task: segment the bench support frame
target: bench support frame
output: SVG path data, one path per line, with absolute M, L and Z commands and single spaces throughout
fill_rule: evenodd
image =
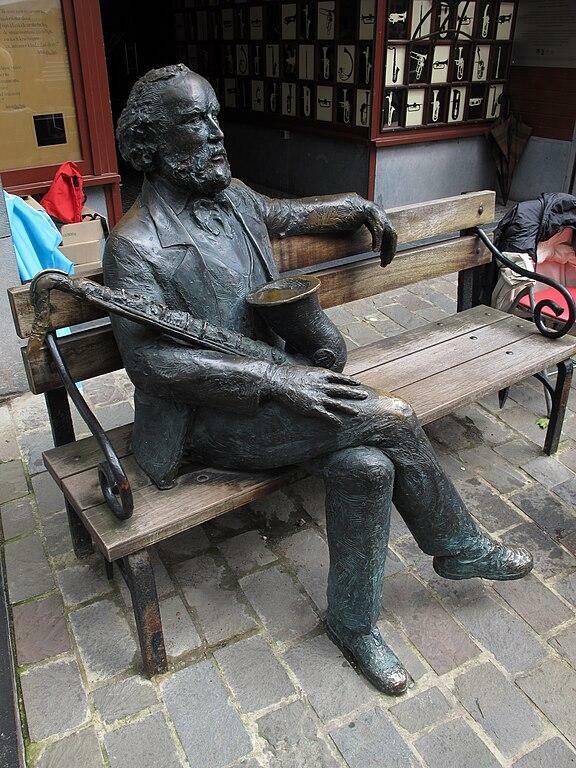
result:
M 64 387 L 46 392 L 45 397 L 55 448 L 75 441 L 75 435 L 67 393 Z M 90 536 L 82 521 L 66 498 L 65 505 L 73 547 L 76 557 L 80 559 L 86 558 L 94 552 L 93 544 Z
M 559 444 L 565 412 L 570 390 L 573 373 L 573 361 L 570 359 L 557 364 L 558 370 L 554 395 L 552 399 L 552 408 L 545 440 L 544 450 L 547 455 L 551 455 L 556 452 Z
M 150 677 L 167 671 L 167 660 L 162 627 L 158 597 L 153 569 L 148 549 L 144 549 L 118 560 L 118 564 L 123 575 L 131 595 L 145 673 Z

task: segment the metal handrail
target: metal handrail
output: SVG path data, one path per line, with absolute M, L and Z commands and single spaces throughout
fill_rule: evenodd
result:
M 571 329 L 576 321 L 576 309 L 573 298 L 566 287 L 549 277 L 525 269 L 519 266 L 502 254 L 481 228 L 474 227 L 475 233 L 494 256 L 496 260 L 519 275 L 550 286 L 559 292 L 566 300 L 569 316 L 567 320 L 552 320 L 556 323 L 562 323 L 561 328 L 553 329 L 545 325 L 544 321 L 543 310 L 548 307 L 559 318 L 563 312 L 563 308 L 550 299 L 546 298 L 537 302 L 533 309 L 533 320 L 541 334 L 549 338 L 559 338 L 567 334 Z
M 90 409 L 77 387 L 62 356 L 54 333 L 50 332 L 46 336 L 46 344 L 67 392 L 98 444 L 104 455 L 104 461 L 99 464 L 98 469 L 99 482 L 106 502 L 113 513 L 119 520 L 127 520 L 132 516 L 134 507 L 132 493 L 129 481 L 124 471 L 121 463 L 106 433 Z

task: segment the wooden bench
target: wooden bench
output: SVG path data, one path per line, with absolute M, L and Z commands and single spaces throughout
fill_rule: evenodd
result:
M 569 336 L 552 340 L 541 335 L 532 323 L 479 304 L 486 289 L 483 273 L 492 256 L 471 229 L 492 222 L 494 215 L 494 192 L 479 192 L 388 211 L 402 246 L 429 238 L 443 238 L 431 244 L 402 249 L 385 270 L 374 256 L 367 256 L 371 238 L 365 229 L 349 235 L 286 238 L 272 243 L 280 271 L 307 269 L 321 277 L 321 302 L 327 308 L 445 274 L 459 272 L 458 314 L 352 351 L 345 371 L 367 385 L 392 392 L 410 402 L 423 425 L 493 392 L 553 365 L 559 366 L 551 416 L 544 449 L 549 454 L 557 449 L 572 372 L 571 357 L 576 350 L 576 338 Z M 268 494 L 296 478 L 296 470 L 250 473 L 226 471 L 209 467 L 184 467 L 174 489 L 159 491 L 136 464 L 131 449 L 131 424 L 111 430 L 108 435 L 128 476 L 133 491 L 134 515 L 127 521 L 118 521 L 104 502 L 97 475 L 101 454 L 94 437 L 75 441 L 67 394 L 46 346 L 33 356 L 22 350 L 31 392 L 45 394 L 56 448 L 43 453 L 46 466 L 64 494 L 76 555 L 85 556 L 97 547 L 109 565 L 116 561 L 125 577 L 132 596 L 145 670 L 150 675 L 166 670 L 166 657 L 154 578 L 147 547 Z M 74 381 L 86 380 L 123 367 L 109 324 L 62 337 L 58 343 Z M 63 293 L 52 293 L 52 322 L 55 329 L 101 318 L 100 311 Z M 17 332 L 22 339 L 28 338 L 34 316 L 26 286 L 10 290 L 10 300 Z M 337 266 L 326 267 L 327 261 L 345 260 Z M 91 276 L 101 282 L 101 272 Z

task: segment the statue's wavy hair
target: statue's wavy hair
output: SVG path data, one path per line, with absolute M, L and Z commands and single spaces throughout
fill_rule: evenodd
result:
M 157 148 L 157 128 L 168 119 L 161 101 L 161 93 L 167 81 L 177 76 L 191 71 L 183 63 L 152 70 L 135 82 L 117 124 L 116 135 L 119 151 L 123 158 L 139 171 L 148 172 L 155 168 Z

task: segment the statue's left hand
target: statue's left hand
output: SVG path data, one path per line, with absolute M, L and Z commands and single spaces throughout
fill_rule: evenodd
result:
M 397 234 L 388 219 L 384 210 L 374 203 L 370 201 L 364 201 L 365 224 L 372 236 L 372 246 L 374 251 L 380 251 L 381 259 L 381 264 L 384 268 L 391 262 L 396 252 L 397 242 Z

